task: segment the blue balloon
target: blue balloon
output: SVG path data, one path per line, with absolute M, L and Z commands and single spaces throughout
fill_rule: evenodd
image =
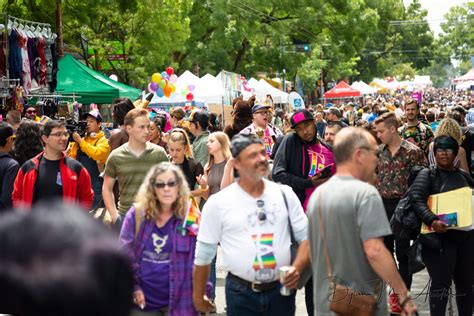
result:
M 169 79 L 169 75 L 165 72 L 167 71 L 163 71 L 161 74 L 163 79 L 164 78 Z
M 164 90 L 161 88 L 159 86 L 156 92 L 157 96 L 161 98 L 162 97 L 164 96 Z

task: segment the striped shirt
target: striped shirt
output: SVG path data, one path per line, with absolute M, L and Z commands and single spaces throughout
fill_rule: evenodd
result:
M 125 215 L 132 205 L 139 188 L 151 167 L 163 161 L 168 161 L 165 150 L 160 146 L 147 142 L 145 151 L 138 157 L 132 152 L 130 150 L 127 142 L 118 148 L 112 151 L 107 161 L 105 169 L 105 175 L 117 180 L 119 185 L 120 194 L 118 206 L 118 210 L 120 214 Z

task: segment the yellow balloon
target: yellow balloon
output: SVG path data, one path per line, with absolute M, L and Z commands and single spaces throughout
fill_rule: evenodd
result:
M 171 91 L 173 94 L 176 90 L 176 86 L 173 84 L 171 84 Z
M 158 83 L 162 78 L 161 74 L 159 73 L 154 73 L 151 78 L 152 80 L 152 82 Z

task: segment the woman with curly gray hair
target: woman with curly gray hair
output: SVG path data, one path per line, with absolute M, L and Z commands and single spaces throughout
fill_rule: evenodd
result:
M 125 245 L 131 259 L 135 278 L 134 291 L 134 301 L 136 305 L 132 315 L 198 315 L 192 303 L 192 272 L 196 238 L 195 234 L 189 230 L 185 229 L 186 214 L 190 205 L 190 191 L 186 180 L 179 167 L 168 162 L 163 162 L 153 167 L 148 173 L 137 194 L 136 201 L 126 215 L 120 235 L 121 244 Z

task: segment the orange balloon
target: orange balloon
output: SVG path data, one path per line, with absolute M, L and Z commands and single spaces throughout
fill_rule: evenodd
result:
M 168 85 L 164 87 L 164 93 L 165 97 L 169 97 L 170 96 L 172 91 L 171 92 L 171 87 L 169 87 Z

